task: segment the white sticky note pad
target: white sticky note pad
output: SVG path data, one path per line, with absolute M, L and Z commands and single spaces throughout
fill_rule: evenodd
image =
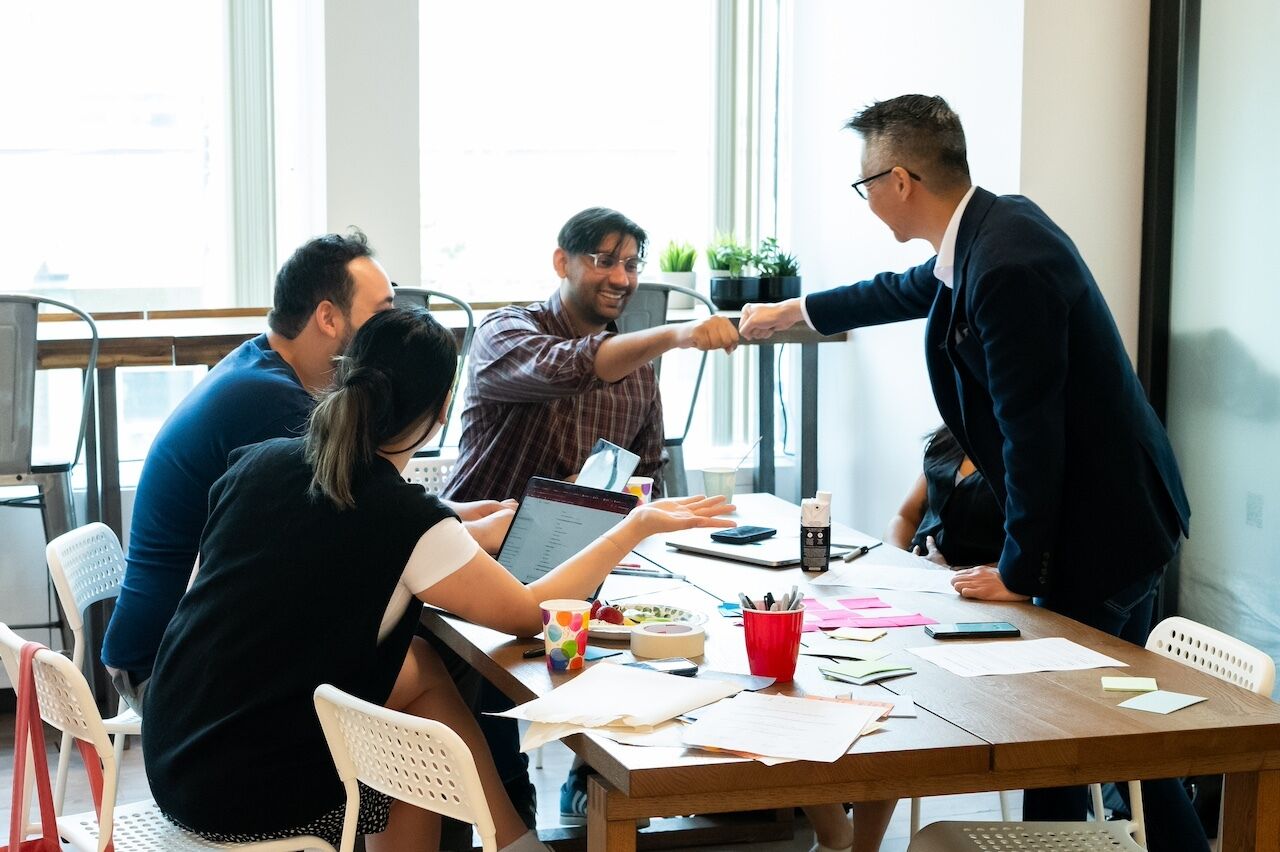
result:
M 1103 676 L 1100 681 L 1104 691 L 1132 692 L 1151 692 L 1159 689 L 1155 679 L 1147 677 L 1113 677 Z
M 1205 697 L 1196 696 L 1161 690 L 1157 690 L 1121 702 L 1118 706 L 1130 709 L 1134 709 L 1159 714 L 1167 714 L 1206 700 Z

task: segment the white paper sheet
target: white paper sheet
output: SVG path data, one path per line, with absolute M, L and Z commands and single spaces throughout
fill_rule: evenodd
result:
M 531 723 L 522 739 L 520 748 L 521 752 L 529 752 L 549 742 L 559 740 L 576 733 L 589 733 L 629 745 L 655 747 L 684 748 L 681 734 L 686 724 L 672 720 L 650 728 L 595 727 L 567 724 Z
M 831 638 L 818 633 L 804 635 L 800 654 L 807 655 L 870 661 L 882 659 L 890 654 L 892 650 L 857 642 Z
M 689 746 L 718 748 L 776 758 L 832 762 L 845 754 L 866 726 L 880 714 L 880 709 L 834 701 L 817 700 L 753 693 L 744 693 L 705 709 L 697 721 L 683 731 L 683 741 Z
M 1156 690 L 1124 701 L 1117 706 L 1130 709 L 1134 709 L 1164 715 L 1207 700 L 1203 697 L 1162 690 Z
M 946 568 L 914 566 L 895 564 L 872 565 L 866 563 L 867 556 L 848 564 L 833 563 L 828 571 L 809 581 L 814 585 L 831 585 L 907 591 L 917 591 L 953 595 L 957 594 L 951 583 L 952 572 Z M 912 559 L 909 554 L 902 554 Z
M 1127 667 L 1127 664 L 1060 637 L 1032 640 L 1010 640 L 990 642 L 955 643 L 947 642 L 929 646 L 908 648 L 908 651 L 955 674 L 966 677 L 1027 673 L 1043 671 L 1062 671 L 1109 667 Z
M 738 693 L 743 687 L 726 681 L 676 676 L 639 668 L 605 663 L 591 665 L 581 674 L 537 699 L 496 715 L 535 722 L 571 724 L 587 727 L 614 725 L 629 727 L 651 727 L 672 719 L 683 713 Z

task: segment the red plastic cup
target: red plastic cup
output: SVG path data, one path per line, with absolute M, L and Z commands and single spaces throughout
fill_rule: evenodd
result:
M 755 610 L 744 608 L 742 612 L 749 668 L 752 675 L 772 677 L 778 682 L 790 682 L 793 678 L 798 658 L 804 615 L 804 610 L 777 612 Z

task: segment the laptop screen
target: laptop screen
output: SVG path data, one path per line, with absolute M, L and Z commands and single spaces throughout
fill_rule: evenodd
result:
M 498 555 L 498 561 L 523 583 L 528 583 L 541 577 L 589 545 L 625 517 L 638 503 L 635 495 L 585 487 L 557 480 L 534 477 L 529 482 Z

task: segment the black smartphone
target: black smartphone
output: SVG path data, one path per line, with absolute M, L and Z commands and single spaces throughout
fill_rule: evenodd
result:
M 977 638 L 1000 638 L 1017 637 L 1021 635 L 1019 628 L 1007 622 L 972 622 L 968 623 L 958 623 L 927 625 L 925 629 L 926 634 L 936 639 Z
M 738 526 L 740 527 L 719 530 L 710 534 L 711 540 L 727 544 L 744 544 L 769 538 L 776 535 L 776 529 L 756 526 Z
M 636 661 L 622 664 L 629 666 L 648 669 L 681 676 L 695 676 L 698 670 L 697 664 L 685 658 L 665 658 L 661 659 Z

